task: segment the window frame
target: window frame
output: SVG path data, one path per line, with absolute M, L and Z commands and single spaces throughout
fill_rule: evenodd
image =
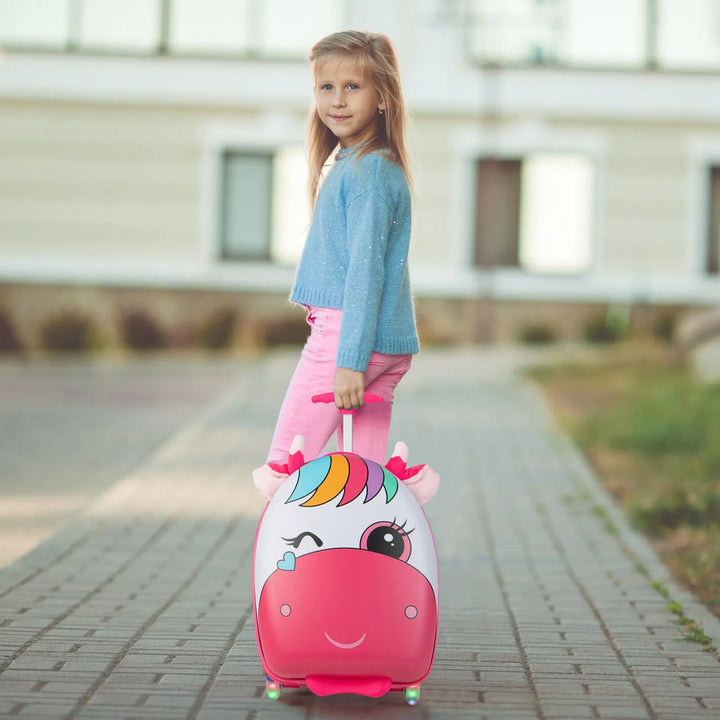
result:
M 708 272 L 710 210 L 710 186 L 711 168 L 720 166 L 720 133 L 712 135 L 699 135 L 689 138 L 687 147 L 688 171 L 686 186 L 687 210 L 686 222 L 688 242 L 688 266 L 694 278 L 713 283 L 720 281 L 720 273 Z
M 478 129 L 458 133 L 452 142 L 453 172 L 452 214 L 457 220 L 450 229 L 449 260 L 452 266 L 472 272 L 476 277 L 539 278 L 546 277 L 574 279 L 602 274 L 604 262 L 603 249 L 606 197 L 606 159 L 609 148 L 608 139 L 602 131 L 557 131 L 541 122 L 519 123 L 512 127 L 489 130 Z M 493 157 L 499 159 L 517 160 L 532 154 L 541 152 L 580 154 L 585 155 L 593 165 L 595 173 L 592 207 L 589 268 L 582 274 L 556 274 L 529 272 L 519 267 L 480 267 L 475 263 L 476 241 L 474 214 L 476 210 L 475 199 L 476 187 L 474 179 L 478 160 L 483 157 Z
M 223 187 L 224 157 L 227 152 L 270 156 L 273 160 L 283 148 L 291 145 L 302 146 L 304 142 L 305 128 L 303 120 L 299 118 L 295 121 L 289 120 L 287 116 L 279 117 L 265 115 L 252 122 L 222 123 L 208 123 L 203 127 L 200 140 L 201 152 L 199 215 L 200 254 L 207 267 L 223 267 L 282 268 L 282 264 L 274 262 L 272 258 L 274 200 L 275 186 L 273 161 L 271 165 L 272 186 L 271 190 L 267 245 L 267 257 L 252 256 L 226 258 L 223 253 L 222 240 Z

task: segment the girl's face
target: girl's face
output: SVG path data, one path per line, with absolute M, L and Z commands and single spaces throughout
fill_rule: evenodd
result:
M 315 69 L 315 99 L 317 112 L 320 119 L 339 140 L 341 148 L 351 147 L 372 137 L 376 132 L 379 110 L 384 110 L 385 106 L 368 76 L 360 71 L 358 65 L 352 58 L 344 56 L 331 56 L 318 62 Z

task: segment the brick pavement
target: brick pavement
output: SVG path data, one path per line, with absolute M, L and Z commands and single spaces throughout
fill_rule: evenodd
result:
M 441 582 L 441 621 L 436 662 L 416 708 L 407 707 L 399 693 L 377 700 L 348 696 L 316 698 L 305 691 L 286 690 L 276 704 L 263 697 L 264 678 L 255 647 L 250 594 L 251 546 L 262 502 L 251 487 L 247 470 L 260 462 L 294 357 L 277 353 L 260 362 L 240 362 L 238 379 L 218 405 L 182 430 L 136 470 L 87 507 L 84 514 L 20 561 L 0 571 L 0 718 L 111 720 L 184 718 L 202 720 L 250 718 L 458 718 L 687 719 L 720 717 L 720 665 L 715 657 L 683 638 L 664 599 L 649 583 L 661 579 L 691 617 L 703 620 L 707 634 L 719 641 L 718 622 L 673 584 L 644 541 L 628 529 L 573 448 L 555 429 L 535 391 L 513 377 L 514 359 L 491 350 L 425 351 L 399 390 L 392 435 L 409 443 L 412 462 L 430 462 L 444 476 L 440 493 L 426 508 L 437 539 Z

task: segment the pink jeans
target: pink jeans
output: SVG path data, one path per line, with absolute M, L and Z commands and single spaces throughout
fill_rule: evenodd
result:
M 342 425 L 340 412 L 334 404 L 315 404 L 311 402 L 311 396 L 333 391 L 342 311 L 334 308 L 308 308 L 308 322 L 311 326 L 311 333 L 304 347 L 282 404 L 267 461 L 282 464 L 287 462 L 291 443 L 295 435 L 300 434 L 305 437 L 304 457 L 308 460 L 319 457 L 333 433 L 337 433 L 338 447 L 342 447 Z M 380 395 L 384 402 L 368 404 L 358 410 L 353 419 L 353 452 L 383 464 L 387 461 L 387 446 L 394 393 L 395 388 L 410 367 L 412 355 L 385 355 L 373 351 L 365 373 L 365 391 Z

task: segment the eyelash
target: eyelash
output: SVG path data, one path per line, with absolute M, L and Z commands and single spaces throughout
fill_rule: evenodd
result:
M 323 542 L 318 536 L 311 532 L 305 531 L 293 538 L 288 538 L 282 537 L 281 539 L 287 543 L 288 545 L 292 545 L 295 549 L 299 548 L 302 541 L 305 537 L 309 537 L 316 543 L 317 547 L 323 547 Z
M 408 520 L 406 520 L 400 525 L 397 524 L 396 519 L 394 519 L 392 525 L 393 528 L 399 531 L 399 535 L 400 534 L 405 537 L 409 536 L 413 532 L 415 528 L 413 528 L 405 532 L 404 529 L 407 524 Z

